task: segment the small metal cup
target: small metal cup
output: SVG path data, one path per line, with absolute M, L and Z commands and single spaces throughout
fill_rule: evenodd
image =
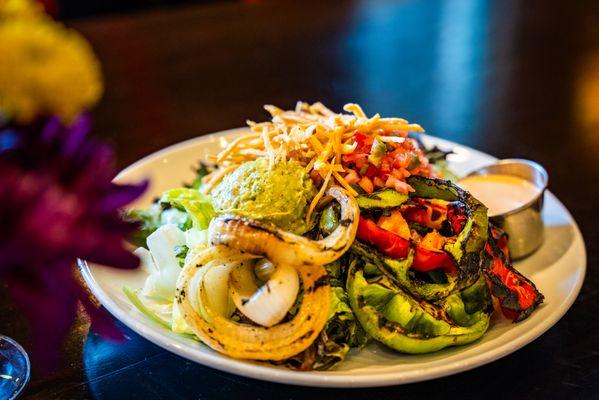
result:
M 544 238 L 544 227 L 541 215 L 545 192 L 548 182 L 548 175 L 545 169 L 538 163 L 523 159 L 504 159 L 496 163 L 471 172 L 468 176 L 479 175 L 499 174 L 520 177 L 534 184 L 539 190 L 539 194 L 529 202 L 517 208 L 501 214 L 488 217 L 491 222 L 508 233 L 509 237 L 508 241 L 510 254 L 513 259 L 522 258 L 530 254 L 540 247 Z

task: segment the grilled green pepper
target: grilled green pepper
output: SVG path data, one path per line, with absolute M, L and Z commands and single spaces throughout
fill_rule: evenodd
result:
M 391 280 L 386 275 L 380 275 L 367 279 L 358 259 L 354 258 L 350 263 L 346 285 L 351 307 L 362 326 L 374 339 L 399 352 L 415 354 L 433 352 L 449 346 L 466 344 L 480 338 L 488 328 L 491 310 L 488 290 L 483 279 L 479 279 L 470 290 L 451 295 L 436 305 L 423 300 L 418 301 Z
M 447 297 L 456 286 L 457 282 L 457 277 L 451 275 L 446 277 L 447 282 L 434 283 L 430 283 L 414 278 L 413 273 L 409 270 L 413 261 L 414 252 L 410 251 L 408 255 L 405 259 L 398 260 L 387 257 L 368 247 L 356 241 L 352 246 L 351 251 L 360 256 L 364 262 L 377 267 L 380 272 L 384 274 L 411 294 L 421 299 L 425 299 L 429 301 L 435 301 Z
M 382 209 L 398 207 L 408 200 L 408 195 L 396 191 L 390 188 L 387 188 L 367 195 L 365 194 L 357 196 L 356 200 L 360 209 Z

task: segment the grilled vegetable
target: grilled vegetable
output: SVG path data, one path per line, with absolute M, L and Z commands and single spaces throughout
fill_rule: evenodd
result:
M 410 242 L 400 236 L 379 227 L 377 225 L 372 219 L 368 218 L 360 217 L 356 236 L 361 240 L 373 245 L 386 255 L 393 258 L 404 258 L 408 255 L 410 248 Z
M 356 201 L 361 209 L 381 209 L 398 207 L 408 200 L 408 196 L 393 189 L 387 188 L 368 195 L 360 195 L 356 197 Z
M 282 321 L 295 302 L 299 291 L 299 280 L 297 272 L 293 267 L 283 264 L 277 265 L 274 272 L 260 288 L 256 283 L 253 264 L 246 263 L 232 269 L 229 279 L 229 284 L 233 301 L 238 310 L 251 320 L 260 325 L 270 327 Z
M 302 352 L 312 344 L 326 323 L 329 311 L 321 305 L 330 303 L 330 291 L 326 281 L 326 272 L 323 266 L 319 265 L 306 266 L 298 270 L 304 289 L 302 301 L 299 309 L 292 320 L 269 327 L 254 326 L 234 321 L 219 313 L 212 299 L 208 298 L 206 290 L 197 288 L 205 287 L 200 272 L 223 265 L 233 268 L 237 264 L 255 256 L 222 246 L 213 246 L 198 254 L 196 258 L 185 266 L 178 278 L 175 304 L 187 324 L 203 343 L 215 350 L 233 357 L 262 360 L 283 360 Z
M 355 254 L 360 256 L 363 263 L 373 266 L 378 270 L 378 273 L 383 274 L 418 299 L 425 299 L 429 301 L 435 301 L 448 296 L 451 291 L 455 289 L 457 281 L 457 275 L 447 275 L 444 282 L 427 282 L 417 278 L 411 270 L 414 258 L 414 252 L 412 249 L 406 258 L 402 259 L 397 259 L 386 257 L 382 254 L 375 251 L 356 241 L 350 251 Z
M 453 294 L 436 305 L 423 300 L 418 301 L 385 275 L 381 275 L 368 279 L 364 276 L 364 270 L 358 259 L 354 258 L 350 265 L 347 283 L 347 289 L 352 309 L 364 329 L 374 338 L 396 351 L 413 354 L 433 352 L 449 346 L 470 343 L 483 335 L 489 326 L 489 316 L 492 309 L 487 287 L 484 281 L 479 279 L 469 291 Z
M 331 234 L 339 225 L 339 219 L 335 209 L 334 205 L 330 205 L 324 209 L 321 214 L 319 221 L 319 230 L 327 234 Z
M 337 200 L 341 209 L 341 216 L 339 224 L 327 237 L 317 241 L 276 228 L 248 218 L 225 214 L 214 218 L 210 224 L 209 231 L 209 239 L 213 245 L 223 244 L 248 253 L 263 255 L 275 264 L 288 264 L 298 266 L 312 264 L 326 265 L 342 256 L 354 240 L 357 224 L 359 209 L 354 199 L 347 194 L 345 190 L 336 185 L 327 190 L 326 194 Z
M 524 276 L 514 268 L 510 261 L 509 253 L 507 245 L 508 238 L 506 233 L 495 227 L 491 227 L 487 244 L 486 243 L 485 250 L 488 257 L 484 264 L 484 272 L 488 280 L 493 296 L 497 298 L 502 312 L 506 317 L 516 322 L 524 320 L 544 301 L 544 297 L 535 286 L 533 282 Z
M 357 234 L 358 241 L 352 246 L 351 251 L 359 255 L 418 299 L 436 301 L 449 295 L 453 291 L 470 285 L 479 277 L 480 255 L 483 249 L 487 232 L 486 208 L 473 197 L 448 181 L 414 176 L 407 179 L 415 191 L 411 193 L 409 201 L 390 211 L 386 210 L 377 222 L 367 214 L 374 216 L 382 211 L 362 210 L 365 215 L 361 216 Z M 419 228 L 425 234 L 424 238 L 406 239 L 397 234 L 405 229 L 400 223 L 391 223 L 393 215 L 399 212 L 414 229 Z M 376 250 L 368 248 L 364 243 L 373 246 Z
M 328 369 L 345 359 L 350 349 L 363 347 L 370 339 L 355 317 L 349 303 L 349 299 L 345 290 L 344 270 L 341 262 L 337 261 L 326 266 L 331 288 L 331 293 L 328 319 L 324 328 L 320 334 L 309 348 L 281 363 L 291 368 L 299 370 L 321 370 Z M 292 310 L 293 316 L 297 310 Z M 302 301 L 298 301 L 297 307 Z
M 433 179 L 416 176 L 410 176 L 407 181 L 415 190 L 410 196 L 418 198 L 435 199 L 451 202 L 459 202 L 467 206 L 467 214 L 460 213 L 457 215 L 460 221 L 451 220 L 448 224 L 457 226 L 459 224 L 462 228 L 455 241 L 449 242 L 444 246 L 444 250 L 451 254 L 456 262 L 460 280 L 465 283 L 471 283 L 471 278 L 478 272 L 481 254 L 487 238 L 488 225 L 487 208 L 467 192 L 450 182 L 439 179 Z M 448 215 L 458 214 L 454 211 L 448 211 Z M 453 209 L 458 206 L 454 203 Z M 464 223 L 464 214 L 466 219 Z

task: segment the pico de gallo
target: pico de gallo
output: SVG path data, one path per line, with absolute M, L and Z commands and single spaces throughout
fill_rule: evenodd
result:
M 415 141 L 408 138 L 406 133 L 396 136 L 388 136 L 384 133 L 378 136 L 356 132 L 353 137 L 357 147 L 352 153 L 343 155 L 342 164 L 346 172 L 344 179 L 351 185 L 358 185 L 365 193 L 372 193 L 376 190 L 386 187 L 392 188 L 401 193 L 407 193 L 415 191 L 406 181 L 409 176 L 416 175 L 427 177 L 438 177 L 429 161 Z

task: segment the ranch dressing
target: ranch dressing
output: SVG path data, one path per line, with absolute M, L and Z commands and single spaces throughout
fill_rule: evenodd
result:
M 492 174 L 487 175 L 476 175 L 467 177 L 459 181 L 457 184 L 470 193 L 488 208 L 488 216 L 496 216 L 513 210 L 535 199 L 540 194 L 540 189 L 530 182 L 522 178 L 510 175 Z

